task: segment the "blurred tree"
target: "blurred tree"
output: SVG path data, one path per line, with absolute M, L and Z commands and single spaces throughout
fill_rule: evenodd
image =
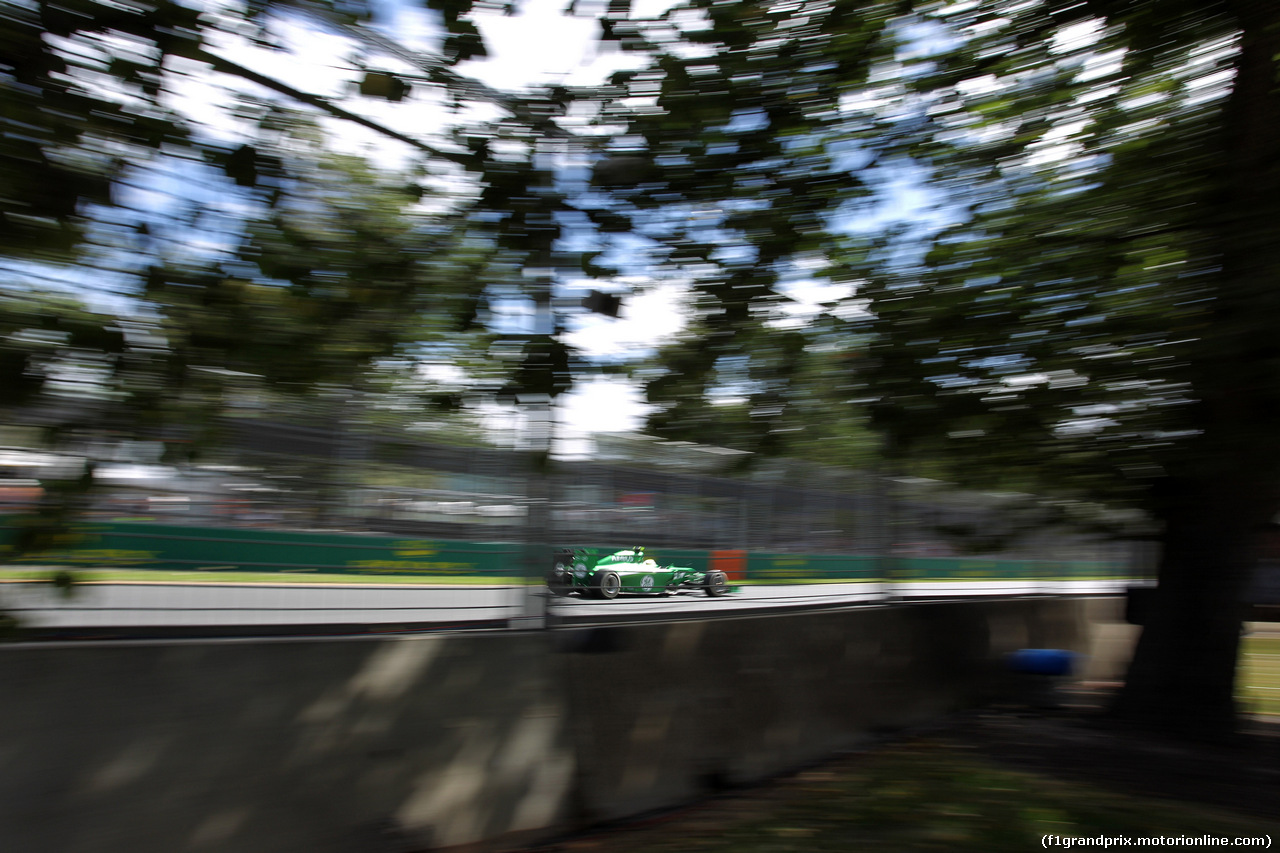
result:
M 373 12 L 366 4 L 232 3 L 201 11 L 179 3 L 35 2 L 0 9 L 0 254 L 6 274 L 0 369 L 7 382 L 0 405 L 34 407 L 82 452 L 88 431 L 110 442 L 161 438 L 183 458 L 218 440 L 216 416 L 236 397 L 316 402 L 351 413 L 341 401 L 383 390 L 393 362 L 418 380 L 412 393 L 426 412 L 457 409 L 468 393 L 556 394 L 568 384 L 571 355 L 550 326 L 494 332 L 488 300 L 499 285 L 510 299 L 549 307 L 550 275 L 526 279 L 525 268 L 555 268 L 558 196 L 540 139 L 553 137 L 566 100 L 541 91 L 516 99 L 502 96 L 454 72 L 454 64 L 484 53 L 466 3 L 429 2 L 444 24 L 443 56 L 416 56 L 364 27 Z M 319 94 L 256 69 L 252 52 L 287 51 L 279 31 L 300 18 L 346 37 L 350 92 Z M 370 131 L 397 146 L 399 166 L 328 153 L 320 119 Z M 443 118 L 417 135 L 397 130 L 361 111 L 359 95 L 422 109 L 415 98 L 438 99 Z M 23 301 L 36 288 L 80 290 L 94 310 Z M 50 389 L 66 385 L 69 357 L 96 367 L 79 373 L 78 400 L 51 405 Z M 449 381 L 422 381 L 431 365 L 451 368 Z M 489 101 L 476 118 L 462 112 L 476 101 Z
M 132 363 L 126 357 L 128 335 L 115 318 L 93 312 L 68 296 L 0 292 L 0 410 L 8 414 L 6 421 L 42 424 L 48 446 L 72 445 L 97 423 L 102 411 L 118 401 Z M 0 561 L 52 547 L 65 532 L 68 524 L 85 506 L 93 481 L 93 465 L 80 462 L 55 465 L 41 481 L 37 499 L 17 513 L 5 516 L 0 534 Z M 64 572 L 53 575 L 60 585 L 69 589 L 71 575 Z M 0 611 L 0 629 L 11 620 Z
M 843 226 L 853 206 L 873 193 L 864 170 L 877 156 L 841 112 L 841 101 L 894 49 L 893 4 L 689 3 L 648 21 L 635 17 L 629 2 L 610 2 L 602 20 L 603 38 L 638 56 L 652 56 L 648 66 L 615 74 L 598 122 L 627 129 L 605 138 L 592 169 L 592 189 L 604 199 L 586 210 L 605 242 L 614 241 L 633 258 L 641 245 L 645 262 L 664 268 L 663 280 L 685 280 L 694 287 L 694 317 L 687 331 L 641 368 L 654 410 L 648 428 L 669 438 L 718 443 L 760 455 L 784 454 L 829 460 L 838 445 L 847 464 L 870 464 L 878 444 L 869 433 L 863 382 L 849 368 L 866 354 L 865 315 L 851 293 L 862 272 L 848 262 L 866 249 Z M 827 283 L 821 304 L 801 308 L 802 296 L 816 283 Z
M 221 402 L 227 377 L 249 373 L 276 387 L 304 392 L 320 383 L 349 385 L 370 365 L 387 358 L 466 361 L 481 390 L 553 394 L 565 389 L 572 356 L 550 327 L 494 333 L 487 326 L 491 288 L 501 284 L 508 298 L 549 305 L 549 276 L 525 278 L 523 269 L 557 265 L 558 197 L 540 140 L 559 135 L 553 122 L 568 101 L 540 90 L 519 98 L 503 96 L 455 73 L 454 64 L 485 53 L 466 3 L 431 1 L 445 32 L 442 56 L 415 55 L 363 26 L 373 13 L 365 4 L 226 4 L 203 13 L 175 3 L 41 2 L 0 10 L 0 124 L 0 251 L 15 281 L 43 277 L 83 283 L 130 319 L 134 342 L 125 360 L 150 370 L 130 379 L 128 405 L 115 408 L 153 429 L 180 411 L 187 422 L 202 423 Z M 226 45 L 282 51 L 275 24 L 300 17 L 349 38 L 352 86 L 348 96 L 318 95 L 227 58 Z M 410 136 L 350 109 L 354 93 L 410 105 L 412 94 L 432 92 L 455 106 L 486 100 L 493 109 Z M 410 148 L 409 166 L 376 169 L 357 158 L 327 154 L 316 116 L 369 130 Z M 227 107 L 220 119 L 191 108 L 190 87 L 222 84 Z M 26 336 L 9 340 L 15 376 L 24 374 Z M 428 403 L 456 408 L 458 395 L 452 391 L 425 396 Z M 503 335 L 502 358 L 482 357 Z
M 1104 0 L 723 3 L 697 0 L 647 22 L 634 18 L 627 2 L 612 2 L 604 17 L 606 36 L 654 60 L 614 80 L 619 91 L 601 114 L 627 128 L 601 157 L 594 184 L 611 199 L 593 217 L 604 232 L 643 235 L 656 261 L 683 272 L 696 290 L 701 315 L 689 338 L 669 347 L 650 386 L 655 429 L 707 441 L 725 428 L 758 450 L 797 452 L 792 421 L 841 416 L 841 408 L 815 406 L 797 332 L 769 326 L 787 275 L 806 269 L 814 279 L 855 285 L 851 298 L 868 300 L 866 356 L 853 371 L 888 455 L 902 462 L 924 459 L 965 483 L 1033 485 L 1046 492 L 1140 507 L 1160 523 L 1163 547 L 1159 590 L 1115 712 L 1143 725 L 1202 735 L 1225 733 L 1234 723 L 1233 680 L 1245 588 L 1258 535 L 1280 509 L 1280 358 L 1274 342 L 1280 223 L 1280 6 L 1246 1 Z M 915 175 L 918 223 L 877 239 L 847 239 L 874 232 L 857 214 L 878 215 L 865 194 L 878 183 L 908 183 Z M 760 406 L 747 410 L 715 404 L 736 390 Z M 771 424 L 745 428 L 757 412 Z
M 378 359 L 402 354 L 405 345 L 487 346 L 486 333 L 478 327 L 467 333 L 459 331 L 490 281 L 485 268 L 490 252 L 467 250 L 464 233 L 435 214 L 418 210 L 420 191 L 409 193 L 400 177 L 375 171 L 362 158 L 327 153 L 322 146 L 303 156 L 300 146 L 286 142 L 279 158 L 289 174 L 271 208 L 246 221 L 243 238 L 228 261 L 201 272 L 155 266 L 148 271 L 145 301 L 163 318 L 166 337 L 185 366 L 200 364 L 253 373 L 272 385 L 306 391 L 320 382 L 355 385 L 362 370 Z
M 867 392 L 850 365 L 865 357 L 866 340 L 842 320 L 822 316 L 795 328 L 751 324 L 734 333 L 731 345 L 708 347 L 706 329 L 697 323 L 676 342 L 661 348 L 653 361 L 637 369 L 638 375 L 654 374 L 647 383 L 648 400 L 659 407 L 648 419 L 648 429 L 669 439 L 717 444 L 753 454 L 739 457 L 741 465 L 751 466 L 753 458 L 783 455 L 865 469 L 875 466 L 881 443 L 871 429 L 865 406 L 855 402 Z
M 1280 375 L 1271 320 L 1278 315 L 1274 284 L 1280 269 L 1280 95 L 1275 57 L 1280 56 L 1280 8 L 1258 3 L 1193 3 L 1172 1 L 1017 9 L 996 4 L 951 22 L 984 34 L 937 60 L 937 73 L 922 73 L 910 88 L 930 97 L 930 121 L 911 135 L 911 154 L 935 165 L 934 178 L 964 204 L 968 219 L 940 235 L 921 268 L 886 269 L 868 288 L 876 315 L 876 416 L 902 454 L 941 450 L 967 462 L 1034 467 L 1046 482 L 1145 508 L 1161 524 L 1163 549 L 1157 596 L 1115 710 L 1122 718 L 1205 736 L 1229 730 L 1234 721 L 1233 686 L 1244 595 L 1261 533 L 1280 509 L 1280 457 L 1272 437 L 1280 414 Z
M 200 12 L 177 3 L 119 4 L 71 3 L 5 4 L 0 13 L 0 128 L 0 253 L 7 257 L 66 258 L 76 255 L 84 234 L 85 208 L 90 203 L 110 204 L 112 183 L 127 166 L 129 158 L 168 145 L 184 145 L 190 130 L 160 100 L 161 67 L 169 56 L 192 56 L 200 47 Z M 67 50 L 68 41 L 78 41 L 79 50 Z

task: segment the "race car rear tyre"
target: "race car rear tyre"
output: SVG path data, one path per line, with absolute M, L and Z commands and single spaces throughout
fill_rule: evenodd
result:
M 707 572 L 704 583 L 704 591 L 707 596 L 714 597 L 722 596 L 728 593 L 729 589 L 726 573 L 716 570 Z
M 608 571 L 597 575 L 594 580 L 595 587 L 593 591 L 598 598 L 607 599 L 614 599 L 619 593 L 621 589 L 621 583 L 618 574 L 614 572 Z

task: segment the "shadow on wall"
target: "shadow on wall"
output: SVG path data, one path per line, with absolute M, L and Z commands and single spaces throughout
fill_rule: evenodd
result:
M 343 851 L 417 849 L 454 844 L 556 824 L 573 782 L 573 755 L 563 735 L 563 701 L 548 681 L 546 643 L 537 637 L 439 635 L 366 641 L 153 644 L 63 648 L 10 647 L 0 653 L 0 679 L 11 688 L 0 712 L 6 742 L 0 750 L 0 825 L 7 827 L 4 848 L 11 853 L 62 851 Z
M 993 696 L 1003 689 L 1003 656 L 1034 638 L 1047 645 L 1085 650 L 1078 601 L 1032 600 L 869 608 L 853 611 L 551 632 L 277 641 L 18 646 L 0 649 L 0 682 L 9 687 L 0 709 L 0 817 L 6 853 L 181 853 L 187 851 L 349 853 L 423 850 L 503 838 L 507 843 L 674 804 L 729 785 L 760 779 L 854 745 L 876 732 L 908 725 Z
M 1085 623 L 1069 601 L 1036 601 L 919 605 L 798 616 L 585 629 L 561 634 L 559 647 L 567 659 L 568 686 L 580 782 L 575 819 L 586 824 L 677 804 L 724 787 L 758 780 L 855 745 L 874 734 L 918 723 L 954 709 L 989 700 L 1012 686 L 1003 659 L 1030 639 L 1083 651 Z

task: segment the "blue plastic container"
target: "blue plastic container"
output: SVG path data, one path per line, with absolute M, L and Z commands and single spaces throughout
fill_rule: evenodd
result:
M 1069 650 L 1053 649 L 1021 649 L 1010 654 L 1007 659 L 1009 668 L 1015 673 L 1050 676 L 1067 676 L 1073 673 L 1080 655 Z

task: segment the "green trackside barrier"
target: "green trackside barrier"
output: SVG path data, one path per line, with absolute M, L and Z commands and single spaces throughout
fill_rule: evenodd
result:
M 107 521 L 82 524 L 66 535 L 54 550 L 21 558 L 14 565 L 67 565 L 103 568 L 180 571 L 331 574 L 433 578 L 507 578 L 522 575 L 523 547 L 518 544 L 425 539 L 380 535 L 172 525 L 145 521 Z M 746 580 L 763 583 L 878 581 L 885 572 L 896 581 L 962 581 L 1037 578 L 1048 580 L 1127 577 L 1127 568 L 1119 562 L 975 559 L 945 557 L 899 557 L 888 559 L 873 555 L 802 554 L 657 548 L 651 552 L 658 561 L 705 571 L 715 564 Z M 0 519 L 0 554 L 8 548 L 17 532 L 11 519 Z
M 1125 576 L 1123 565 L 1107 562 L 986 559 L 973 559 L 942 557 L 907 557 L 894 559 L 892 573 L 895 580 L 964 581 L 1027 579 L 1060 580 L 1082 580 Z
M 965 559 L 934 557 L 900 557 L 893 562 L 893 573 L 896 580 L 904 581 L 919 580 L 962 580 L 1003 579 L 1012 577 L 1012 561 L 981 559 Z M 1015 565 L 1026 566 L 1021 561 Z
M 1081 561 L 1070 561 L 1056 564 L 1061 568 L 1057 576 L 1065 579 L 1074 580 L 1109 579 L 1130 578 L 1134 574 L 1132 568 L 1120 561 L 1101 561 L 1097 562 Z
M 26 556 L 16 564 L 41 565 L 47 564 L 139 569 L 385 575 L 510 577 L 521 574 L 521 546 L 517 544 L 462 542 L 373 535 L 181 526 L 141 522 L 88 523 L 75 529 L 62 549 Z
M 760 552 L 749 554 L 747 558 L 747 579 L 758 582 L 819 582 L 866 581 L 879 579 L 880 570 L 879 558 L 867 555 L 793 554 Z

